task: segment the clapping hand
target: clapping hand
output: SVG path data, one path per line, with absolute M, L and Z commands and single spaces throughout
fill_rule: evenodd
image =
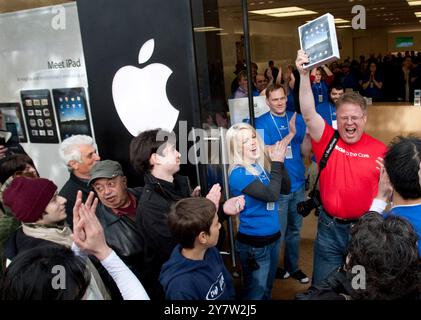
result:
M 220 199 L 221 197 L 221 188 L 219 184 L 217 183 L 218 184 L 214 184 L 207 195 L 206 198 L 210 200 L 215 204 L 217 211 L 218 211 Z
M 296 118 L 297 114 L 295 111 L 289 122 L 289 134 L 292 136 L 291 139 L 295 136 L 296 132 Z
M 380 174 L 378 186 L 378 192 L 376 198 L 381 199 L 386 202 L 390 201 L 393 192 L 393 188 L 390 182 L 390 180 L 384 166 L 384 162 L 383 158 L 379 157 L 378 157 L 376 161 L 377 167 L 376 167 L 379 171 L 380 169 Z
M 105 237 L 103 229 L 99 221 L 96 216 L 96 210 L 98 203 L 98 199 L 94 197 L 94 193 L 91 191 L 84 205 L 82 202 L 82 195 L 81 191 L 78 191 L 75 205 L 73 209 L 73 229 L 74 227 L 73 240 L 77 246 L 89 254 L 93 254 L 101 261 L 105 259 L 112 251 L 105 241 Z
M 280 141 L 279 141 L 269 149 L 269 154 L 270 158 L 272 161 L 276 161 L 283 162 L 285 158 L 286 154 L 287 147 L 288 145 L 288 140 L 287 142 L 285 138 Z
M 241 196 L 234 197 L 229 199 L 224 203 L 223 208 L 224 213 L 228 215 L 235 215 L 239 213 L 243 210 L 245 206 L 245 202 L 244 195 L 239 195 Z

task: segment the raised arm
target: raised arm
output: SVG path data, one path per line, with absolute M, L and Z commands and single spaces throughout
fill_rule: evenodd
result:
M 333 75 L 333 74 L 330 69 L 329 69 L 327 65 L 323 65 L 322 67 L 328 77 L 334 76 Z
M 314 99 L 311 87 L 308 70 L 304 70 L 303 65 L 309 61 L 308 57 L 303 50 L 299 50 L 297 54 L 296 66 L 300 74 L 300 81 L 299 98 L 302 116 L 308 128 L 308 131 L 312 139 L 317 142 L 321 139 L 324 129 L 325 123 L 322 117 L 316 112 Z
M 290 89 L 293 90 L 295 86 L 295 82 L 296 80 L 293 72 L 291 71 L 290 75 L 289 86 Z
M 283 77 L 282 70 L 282 66 L 280 65 L 278 65 L 278 70 L 279 70 L 275 83 L 279 85 L 282 85 L 282 75 Z

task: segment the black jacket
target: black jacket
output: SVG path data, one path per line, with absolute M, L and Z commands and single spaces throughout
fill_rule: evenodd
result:
M 104 230 L 105 237 L 107 243 L 138 277 L 142 280 L 141 276 L 143 263 L 143 238 L 136 226 L 136 223 L 130 218 L 126 216 L 118 216 L 113 213 L 112 209 L 107 207 L 101 203 L 99 203 L 96 212 L 96 214 Z M 143 188 L 139 187 L 133 189 L 129 188 L 128 191 L 135 196 L 138 201 L 142 194 Z
M 66 213 L 67 215 L 66 220 L 70 228 L 73 229 L 73 208 L 75 203 L 78 189 L 82 191 L 82 200 L 84 204 L 89 194 L 92 190 L 85 181 L 81 180 L 72 173 L 70 173 L 70 177 L 60 191 L 59 195 L 67 199 L 66 208 Z
M 59 246 L 59 245 L 47 240 L 32 237 L 27 235 L 23 232 L 22 228 L 18 228 L 8 239 L 4 246 L 5 252 L 5 257 L 10 260 L 14 260 L 15 256 L 24 251 L 32 249 L 37 247 L 49 245 L 55 245 Z
M 352 300 L 359 297 L 354 293 L 353 295 L 352 280 L 349 273 L 348 275 L 343 266 L 333 271 L 317 286 L 312 286 L 305 292 L 297 294 L 295 298 L 297 300 Z M 405 295 L 400 297 L 393 297 L 397 300 L 421 300 L 421 293 L 417 288 L 413 291 L 409 292 Z M 391 291 L 392 295 L 397 292 Z
M 191 189 L 188 178 L 180 175 L 175 175 L 172 183 L 158 179 L 147 173 L 144 178 L 145 182 L 144 190 L 139 202 L 137 210 L 136 221 L 137 226 L 144 239 L 144 277 L 145 281 L 142 283 L 152 299 L 157 299 L 162 298 L 162 289 L 159 283 L 159 276 L 162 265 L 169 259 L 172 251 L 176 244 L 170 232 L 167 220 L 171 205 L 180 199 L 190 197 Z

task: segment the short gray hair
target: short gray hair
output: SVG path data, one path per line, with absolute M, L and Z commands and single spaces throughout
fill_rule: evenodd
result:
M 92 137 L 85 135 L 74 135 L 70 137 L 63 140 L 59 148 L 59 153 L 60 157 L 66 166 L 68 167 L 69 162 L 73 160 L 78 162 L 82 161 L 81 153 L 79 147 L 81 145 L 92 145 L 97 151 L 97 146 Z

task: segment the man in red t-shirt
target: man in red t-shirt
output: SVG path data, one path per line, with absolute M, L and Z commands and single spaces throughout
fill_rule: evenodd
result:
M 326 166 L 322 171 L 320 177 L 320 192 L 323 207 L 320 211 L 317 234 L 314 249 L 313 276 L 313 285 L 318 285 L 332 271 L 343 264 L 346 256 L 349 237 L 349 230 L 353 222 L 369 210 L 372 200 L 376 196 L 379 177 L 379 171 L 376 167 L 376 159 L 383 156 L 386 151 L 386 145 L 363 132 L 367 119 L 367 106 L 365 100 L 357 93 L 346 93 L 337 101 L 337 123 L 339 135 L 339 139 L 329 158 Z M 298 50 L 296 65 L 300 75 L 300 88 L 299 95 L 301 111 L 312 140 L 313 150 L 318 164 L 334 132 L 333 128 L 326 123 L 320 115 L 316 112 L 314 100 L 311 88 L 308 70 L 304 70 L 303 65 L 309 61 L 308 57 L 303 50 Z

